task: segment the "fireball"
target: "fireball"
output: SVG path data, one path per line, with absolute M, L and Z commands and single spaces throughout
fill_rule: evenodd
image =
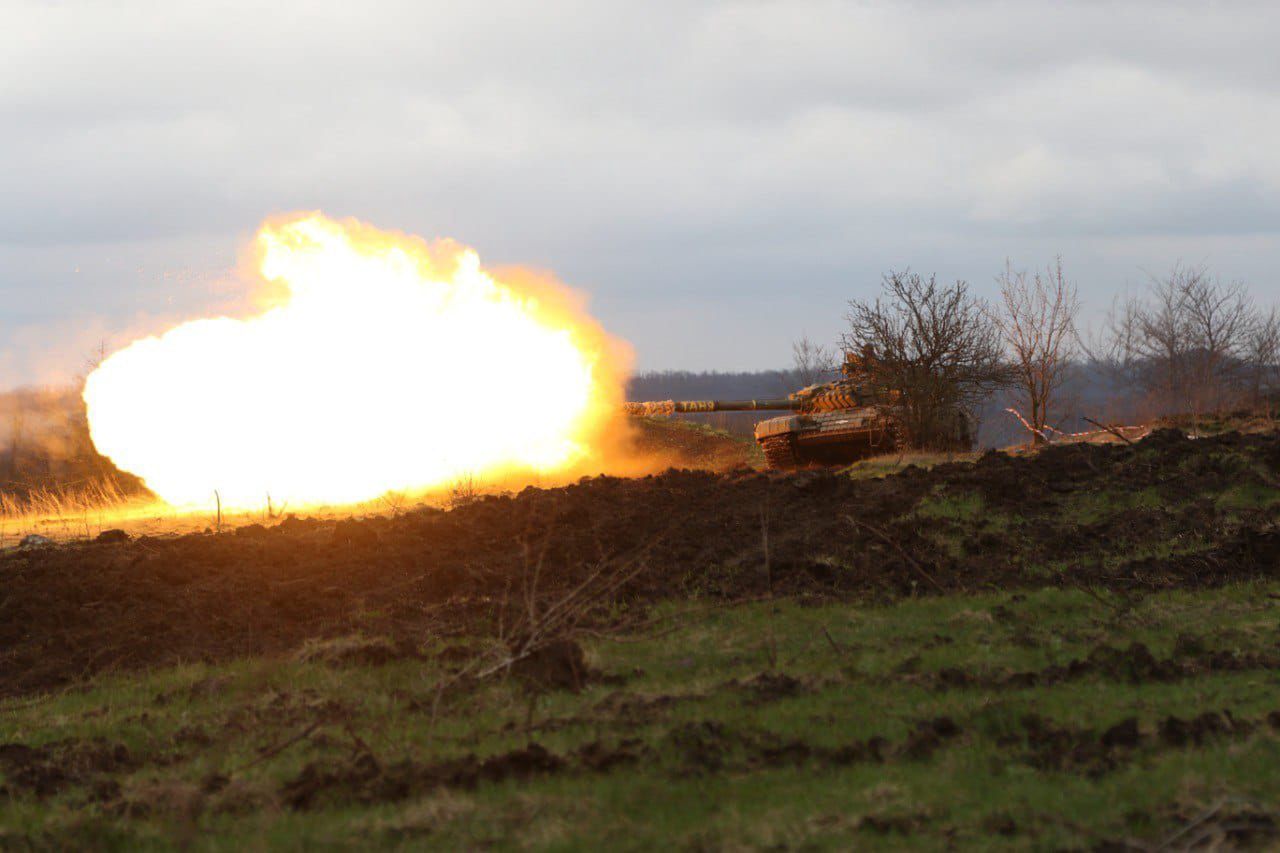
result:
M 445 240 L 438 243 L 310 213 L 267 222 L 257 233 L 255 249 L 265 293 L 272 286 L 282 294 L 272 306 L 247 319 L 199 319 L 135 342 L 110 356 L 87 378 L 84 393 L 92 439 L 99 451 L 174 506 L 200 506 L 261 507 L 270 498 L 294 507 L 361 502 L 391 492 L 425 491 L 458 481 L 566 472 L 590 463 L 595 438 L 621 399 L 617 346 L 561 289 L 519 271 L 501 278 L 483 268 L 475 251 Z

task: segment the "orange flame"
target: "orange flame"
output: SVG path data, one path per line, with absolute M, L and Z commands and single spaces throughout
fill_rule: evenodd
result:
M 421 491 L 469 477 L 488 478 L 564 472 L 591 466 L 599 433 L 621 402 L 621 350 L 560 287 L 518 270 L 498 278 L 481 268 L 476 252 L 449 241 L 429 245 L 417 237 L 384 232 L 352 220 L 337 222 L 317 213 L 266 222 L 257 234 L 258 265 L 264 280 L 285 285 L 286 298 L 252 319 L 201 319 L 134 343 L 109 357 L 88 379 L 83 392 L 95 447 L 174 506 L 212 505 L 216 491 L 225 507 L 261 507 L 267 495 L 295 507 L 360 502 L 394 491 Z

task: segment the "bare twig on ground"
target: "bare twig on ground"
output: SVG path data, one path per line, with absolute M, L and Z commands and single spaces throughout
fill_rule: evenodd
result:
M 647 568 L 646 557 L 651 544 L 643 547 L 623 561 L 621 570 L 613 573 L 608 571 L 616 566 L 618 561 L 608 560 L 596 566 L 586 579 L 559 600 L 529 620 L 517 623 L 503 639 L 510 650 L 502 659 L 477 673 L 472 677 L 480 679 L 508 669 L 515 663 L 528 657 L 548 644 L 573 632 L 595 605 L 613 594 Z
M 777 670 L 778 658 L 778 651 L 775 631 L 771 618 L 768 622 L 768 630 L 764 645 L 769 672 L 774 672 Z
M 232 774 L 237 774 L 256 766 L 278 755 L 293 746 L 308 738 L 323 725 L 324 721 L 317 719 L 303 730 L 291 737 L 272 746 L 261 752 L 258 758 L 233 770 Z
M 1256 800 L 1243 797 L 1227 796 L 1219 799 L 1177 831 L 1149 849 L 1153 851 L 1213 849 L 1225 849 L 1228 845 L 1224 830 L 1231 828 L 1231 824 L 1220 822 L 1194 836 L 1190 834 L 1216 818 L 1229 806 L 1242 806 L 1255 811 L 1259 817 L 1275 821 L 1280 815 L 1273 809 Z
M 846 516 L 847 520 L 856 526 L 866 530 L 897 551 L 904 560 L 914 571 L 939 592 L 946 592 L 945 588 L 926 571 L 916 559 L 909 554 L 896 542 L 881 530 L 869 524 L 851 516 Z
M 822 631 L 828 643 L 838 656 L 844 656 L 845 651 L 835 640 L 826 626 L 822 626 Z
M 540 606 L 539 582 L 552 531 L 548 531 L 536 558 L 528 546 L 525 550 L 525 573 L 521 581 L 522 613 L 508 624 L 510 585 L 499 607 L 497 635 L 489 648 L 476 654 L 460 669 L 436 684 L 430 719 L 434 725 L 445 692 L 461 684 L 479 682 L 498 674 L 509 672 L 514 665 L 558 641 L 571 638 L 581 631 L 580 625 L 589 615 L 648 567 L 646 559 L 656 539 L 648 542 L 626 555 L 605 557 L 596 563 L 584 580 L 549 605 Z
M 1227 798 L 1221 798 L 1177 831 L 1162 841 L 1152 849 L 1156 851 L 1160 851 L 1172 849 L 1175 842 L 1218 814 L 1227 803 Z M 1184 845 L 1184 849 L 1190 849 L 1189 846 Z
M 1075 588 L 1116 613 L 1118 615 L 1122 615 L 1128 612 L 1134 604 L 1127 598 L 1120 602 L 1111 601 L 1106 598 L 1097 591 L 1075 579 L 1071 579 L 1071 585 Z
M 1134 442 L 1118 430 L 1113 427 L 1106 425 L 1088 417 L 1082 416 L 1082 420 L 1095 426 L 1119 438 L 1127 444 L 1132 445 Z
M 357 749 L 365 754 L 374 763 L 375 767 L 381 769 L 381 763 L 372 749 L 359 735 L 354 729 L 350 722 L 348 721 L 343 724 L 344 732 L 350 737 Z

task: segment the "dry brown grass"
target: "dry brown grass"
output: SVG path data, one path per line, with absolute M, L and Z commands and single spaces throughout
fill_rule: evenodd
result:
M 40 516 L 51 517 L 74 516 L 89 512 L 123 505 L 136 499 L 136 495 L 128 495 L 115 480 L 102 479 L 80 483 L 39 487 L 22 494 L 17 494 L 0 491 L 0 518 L 13 519 Z

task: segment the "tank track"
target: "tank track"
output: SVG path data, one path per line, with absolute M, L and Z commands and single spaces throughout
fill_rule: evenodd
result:
M 770 470 L 788 470 L 800 467 L 800 460 L 794 436 L 787 434 L 766 437 L 761 440 L 760 445 L 765 457 L 766 468 Z

